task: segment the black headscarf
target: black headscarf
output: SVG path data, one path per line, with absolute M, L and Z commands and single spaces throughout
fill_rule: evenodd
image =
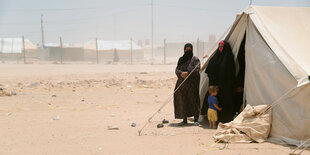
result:
M 234 56 L 232 52 L 232 50 L 228 42 L 226 41 L 224 41 L 224 47 L 222 52 L 218 51 L 220 50 L 218 48 L 215 53 L 208 63 L 208 66 L 206 70 L 205 69 L 205 73 L 207 73 L 209 78 L 209 85 L 219 85 L 219 83 L 222 83 L 222 80 L 227 80 L 229 81 L 234 80 L 235 71 Z
M 184 49 L 184 53 L 182 57 L 181 56 L 178 62 L 178 65 L 180 65 L 188 61 L 188 60 L 192 59 L 193 55 L 193 47 L 191 43 L 187 43 L 186 45 L 185 43 Z M 187 51 L 185 51 L 187 47 L 191 47 L 191 50 Z

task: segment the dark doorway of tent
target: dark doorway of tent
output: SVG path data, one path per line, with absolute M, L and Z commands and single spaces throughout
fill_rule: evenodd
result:
M 234 112 L 236 113 L 235 117 L 241 112 L 246 103 L 243 102 L 245 102 L 244 97 L 244 89 L 245 73 L 245 69 L 246 65 L 245 60 L 245 50 L 246 38 L 246 34 L 245 34 L 239 48 L 238 54 L 237 52 L 236 66 L 239 66 L 236 68 L 237 73 L 235 79 L 234 85 L 235 89 L 234 94 Z

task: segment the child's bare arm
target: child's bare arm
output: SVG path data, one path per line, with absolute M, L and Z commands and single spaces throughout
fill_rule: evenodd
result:
M 218 104 L 214 104 L 214 106 L 217 110 L 221 111 L 223 109 L 219 107 Z

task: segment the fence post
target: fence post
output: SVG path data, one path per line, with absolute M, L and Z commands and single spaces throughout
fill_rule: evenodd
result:
M 98 51 L 98 39 L 96 37 L 96 58 L 97 64 L 99 64 Z
M 61 60 L 61 64 L 63 64 L 63 48 L 62 37 L 60 37 L 60 49 L 61 49 L 60 53 L 61 51 L 60 56 Z
M 133 46 L 132 36 L 131 39 L 131 64 L 133 64 L 133 49 L 132 44 Z
M 166 64 L 166 39 L 164 39 L 164 64 Z
M 1 50 L 0 55 L 1 60 L 4 60 L 3 57 L 2 53 L 3 55 L 3 39 L 0 39 L 1 41 L 1 47 L 0 52 Z
M 22 47 L 23 52 L 24 62 L 25 65 L 26 63 L 26 54 L 25 45 L 24 36 L 22 36 L 22 45 L 23 49 Z

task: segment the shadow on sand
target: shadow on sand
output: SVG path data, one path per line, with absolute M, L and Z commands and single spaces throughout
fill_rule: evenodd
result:
M 188 124 L 184 125 L 180 125 L 179 123 L 171 123 L 167 126 L 171 127 L 180 128 L 187 127 L 191 127 L 195 126 L 205 129 L 210 129 L 209 126 L 209 121 L 208 123 L 207 119 L 204 118 L 204 121 L 200 122 L 199 121 L 199 126 L 195 125 L 194 124 L 194 119 L 192 118 L 188 118 Z

